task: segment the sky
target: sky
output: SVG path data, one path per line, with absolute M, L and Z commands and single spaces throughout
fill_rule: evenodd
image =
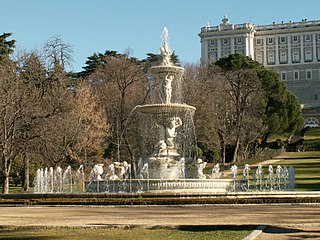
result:
M 131 56 L 141 59 L 145 59 L 148 53 L 159 53 L 159 49 L 162 43 L 161 35 L 164 27 L 168 27 L 170 48 L 178 55 L 181 63 L 197 63 L 200 59 L 200 39 L 198 35 L 200 29 L 208 23 L 213 26 L 220 24 L 224 15 L 228 16 L 230 23 L 239 24 L 250 22 L 259 25 L 292 21 L 298 22 L 303 19 L 320 20 L 320 0 L 314 0 L 191 0 L 62 0 L 0 0 L 0 33 L 7 32 L 12 33 L 12 39 L 17 40 L 16 47 L 17 51 L 29 51 L 40 49 L 53 35 L 60 35 L 64 43 L 72 44 L 74 53 L 72 65 L 68 69 L 76 72 L 82 70 L 88 57 L 96 52 L 103 53 L 107 50 L 114 50 L 120 53 L 130 50 Z

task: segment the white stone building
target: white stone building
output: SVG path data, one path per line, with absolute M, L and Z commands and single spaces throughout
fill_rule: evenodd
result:
M 199 35 L 201 40 L 201 60 L 207 62 L 214 62 L 221 57 L 236 53 L 239 53 L 248 56 L 262 64 L 267 68 L 279 72 L 281 80 L 285 82 L 290 90 L 297 95 L 302 107 L 306 125 L 314 126 L 319 125 L 320 117 L 320 20 L 312 21 L 308 21 L 304 19 L 300 22 L 275 23 L 268 25 L 256 25 L 252 23 L 236 24 L 229 23 L 229 19 L 225 16 L 222 20 L 222 23 L 216 26 L 207 25 L 201 28 Z

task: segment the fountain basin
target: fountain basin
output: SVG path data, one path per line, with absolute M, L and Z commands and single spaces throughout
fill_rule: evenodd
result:
M 206 192 L 229 192 L 234 181 L 231 179 L 166 179 L 133 179 L 127 180 L 102 180 L 85 181 L 85 186 L 86 192 L 90 192 L 101 193 L 106 192 L 110 193 L 115 192 L 119 193 L 120 192 L 161 192 L 165 193 L 176 192 L 191 192 L 195 193 Z
M 137 110 L 138 112 L 148 114 L 158 114 L 175 113 L 179 113 L 184 112 L 188 110 L 193 112 L 197 109 L 193 106 L 192 106 L 185 104 L 174 103 L 170 103 L 168 104 L 148 104 L 140 106 Z
M 184 68 L 172 65 L 158 65 L 160 66 L 155 66 L 150 68 L 149 72 L 153 75 L 158 76 L 164 76 L 168 74 L 176 75 L 180 75 L 183 74 L 184 70 Z

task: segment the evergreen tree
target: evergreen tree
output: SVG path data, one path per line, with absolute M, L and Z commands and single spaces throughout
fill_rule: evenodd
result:
M 264 143 L 271 134 L 285 134 L 289 135 L 300 129 L 303 124 L 303 118 L 299 103 L 295 95 L 294 95 L 287 89 L 285 84 L 281 82 L 278 73 L 268 70 L 262 65 L 248 57 L 238 54 L 234 54 L 224 58 L 219 59 L 215 64 L 217 65 L 226 71 L 235 71 L 241 69 L 250 69 L 255 71 L 262 84 L 267 97 L 267 104 L 265 110 L 264 116 L 267 128 L 263 137 Z
M 0 35 L 0 61 L 1 61 L 6 58 L 8 58 L 10 54 L 12 54 L 14 50 L 13 50 L 15 46 L 15 40 L 7 40 L 7 38 L 11 37 L 12 33 L 2 33 L 4 34 Z
M 94 53 L 90 56 L 88 57 L 86 63 L 85 61 L 86 66 L 83 67 L 84 71 L 80 72 L 79 75 L 80 76 L 87 76 L 91 74 L 96 70 L 104 66 L 112 59 L 116 58 L 120 56 L 122 56 L 124 55 L 117 52 L 118 51 L 110 50 L 106 50 L 105 53 Z

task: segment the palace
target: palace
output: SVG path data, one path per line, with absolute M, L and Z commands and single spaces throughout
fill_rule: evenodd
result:
M 320 20 L 312 21 L 308 21 L 304 19 L 300 22 L 290 22 L 273 23 L 269 25 L 256 25 L 251 23 L 237 24 L 229 24 L 229 20 L 226 16 L 222 19 L 222 23 L 216 26 L 207 25 L 201 28 L 199 35 L 201 40 L 201 61 L 208 62 L 215 62 L 220 58 L 231 54 L 238 53 L 250 57 L 263 65 L 267 68 L 275 71 L 280 74 L 280 79 L 286 83 L 289 90 L 293 92 L 298 98 L 300 102 L 305 120 L 305 126 L 319 126 L 320 118 Z

